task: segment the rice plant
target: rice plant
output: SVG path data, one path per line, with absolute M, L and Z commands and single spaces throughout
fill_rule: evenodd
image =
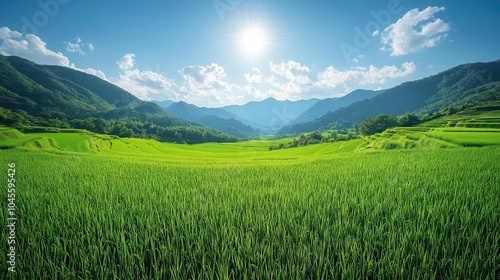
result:
M 274 156 L 245 159 L 203 157 L 200 151 L 196 163 L 187 157 L 185 163 L 173 152 L 138 159 L 134 154 L 117 156 L 83 153 L 72 153 L 9 149 L 0 152 L 0 161 L 6 169 L 8 162 L 16 162 L 18 224 L 16 275 L 2 269 L 3 279 L 295 279 L 364 279 L 368 278 L 387 279 L 403 278 L 498 279 L 500 274 L 500 173 L 500 149 L 496 147 L 475 148 L 402 150 L 361 153 L 333 154 L 329 156 L 300 155 L 308 149 L 298 149 L 294 159 L 292 148 L 284 153 L 264 152 Z M 7 207 L 2 203 L 1 218 L 6 221 Z M 2 253 L 0 261 L 6 263 L 7 255 Z M 7 228 L 2 226 L 2 237 L 7 235 Z M 6 173 L 2 172 L 2 181 L 6 182 Z

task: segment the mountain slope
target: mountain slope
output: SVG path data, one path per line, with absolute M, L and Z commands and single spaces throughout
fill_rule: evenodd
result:
M 393 88 L 389 89 L 370 99 L 361 101 L 354 103 L 347 107 L 341 108 L 333 112 L 330 112 L 313 121 L 284 127 L 279 132 L 280 134 L 299 133 L 329 127 L 333 122 L 344 126 L 348 126 L 354 123 L 358 123 L 368 117 L 372 117 L 383 113 L 388 114 L 399 115 L 408 112 L 428 113 L 445 108 L 465 98 L 472 93 L 475 88 L 494 82 L 500 81 L 500 60 L 486 63 L 474 63 L 461 65 L 437 74 L 417 81 L 407 82 Z
M 158 106 L 150 102 L 142 101 L 126 91 L 95 76 L 71 69 L 58 66 L 48 66 L 38 65 L 30 61 L 17 57 L 10 57 L 0 56 L 0 102 L 0 106 L 12 110 L 22 110 L 34 116 L 46 118 L 58 118 L 63 119 L 82 118 L 100 115 L 105 115 L 121 109 L 125 114 L 113 114 L 113 117 L 136 117 L 159 116 L 171 119 L 171 123 L 177 125 L 188 124 L 185 121 L 165 112 Z M 136 111 L 127 109 L 141 109 Z
M 49 118 L 60 118 L 68 116 L 77 117 L 81 117 L 88 116 L 94 113 L 113 109 L 115 107 L 85 88 L 68 80 L 61 79 L 44 67 L 23 59 L 16 57 L 8 57 L 0 56 L 0 106 L 10 109 L 27 111 L 31 115 Z
M 275 129 L 287 124 L 315 104 L 320 99 L 314 99 L 295 101 L 279 101 L 273 98 L 269 98 L 262 101 L 256 102 L 250 102 L 244 105 L 234 105 L 220 108 L 253 123 L 259 128 L 270 129 Z
M 320 117 L 330 111 L 334 111 L 338 109 L 349 105 L 355 102 L 371 98 L 381 92 L 367 90 L 363 90 L 359 89 L 352 92 L 342 97 L 338 98 L 329 98 L 322 100 L 320 100 L 311 107 L 304 112 L 289 124 L 293 124 L 310 121 Z

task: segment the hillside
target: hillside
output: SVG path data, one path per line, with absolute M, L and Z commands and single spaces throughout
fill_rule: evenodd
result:
M 188 123 L 163 111 L 160 107 L 150 102 L 142 101 L 126 91 L 95 76 L 71 69 L 58 66 L 42 66 L 21 58 L 0 56 L 0 102 L 0 106 L 13 111 L 23 110 L 34 117 L 67 119 L 84 118 L 99 115 L 105 115 L 115 111 L 122 111 L 122 114 L 112 113 L 113 117 L 137 117 L 160 116 L 168 119 L 172 125 L 184 125 Z M 139 115 L 131 109 L 142 108 Z
M 7 125 L 29 125 L 71 127 L 85 128 L 100 133 L 115 133 L 121 136 L 152 137 L 179 141 L 198 142 L 207 139 L 214 141 L 235 141 L 236 138 L 211 129 L 207 129 L 193 122 L 184 120 L 167 112 L 157 105 L 151 102 L 142 101 L 126 91 L 95 76 L 64 67 L 39 65 L 27 60 L 13 56 L 0 56 L 0 123 Z
M 404 83 L 398 86 L 386 90 L 373 98 L 357 102 L 351 105 L 326 114 L 310 122 L 286 126 L 279 130 L 280 134 L 300 133 L 328 127 L 334 124 L 338 127 L 345 127 L 360 122 L 366 118 L 385 113 L 386 114 L 399 115 L 408 112 L 429 113 L 465 102 L 471 102 L 476 98 L 484 98 L 483 94 L 478 94 L 475 89 L 500 81 L 500 59 L 494 62 L 465 64 L 423 79 Z M 489 93 L 490 98 L 496 98 Z

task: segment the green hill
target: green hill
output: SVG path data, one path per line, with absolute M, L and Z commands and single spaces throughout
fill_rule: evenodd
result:
M 0 95 L 0 106 L 10 110 L 18 111 L 22 110 L 35 117 L 48 118 L 58 118 L 64 120 L 90 117 L 98 115 L 112 115 L 113 118 L 131 116 L 143 117 L 149 114 L 169 118 L 173 124 L 182 125 L 187 123 L 182 120 L 171 115 L 152 103 L 142 101 L 126 91 L 95 76 L 71 69 L 58 66 L 48 66 L 38 65 L 30 61 L 17 57 L 10 57 L 0 56 L 0 91 L 4 94 Z M 148 108 L 141 111 L 139 115 L 133 108 Z M 121 114 L 114 114 L 109 112 L 121 112 Z

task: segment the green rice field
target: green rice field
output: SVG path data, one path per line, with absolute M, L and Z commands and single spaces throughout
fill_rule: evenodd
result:
M 2 270 L 0 279 L 500 279 L 500 132 L 494 129 L 480 131 L 476 128 L 396 129 L 376 138 L 269 151 L 268 147 L 285 140 L 259 140 L 236 143 L 210 143 L 194 145 L 162 143 L 153 140 L 120 138 L 77 131 L 66 133 L 24 133 L 3 127 L 0 131 L 0 162 L 4 169 L 0 174 L 5 187 L 0 215 L 6 225 L 9 214 L 7 204 L 8 163 L 15 163 L 16 274 Z M 8 248 L 9 227 L 2 226 L 3 248 Z M 8 256 L 3 252 L 0 262 L 7 264 Z M 399 145 L 387 150 L 390 140 Z M 404 146 L 405 141 L 414 141 L 416 146 Z

